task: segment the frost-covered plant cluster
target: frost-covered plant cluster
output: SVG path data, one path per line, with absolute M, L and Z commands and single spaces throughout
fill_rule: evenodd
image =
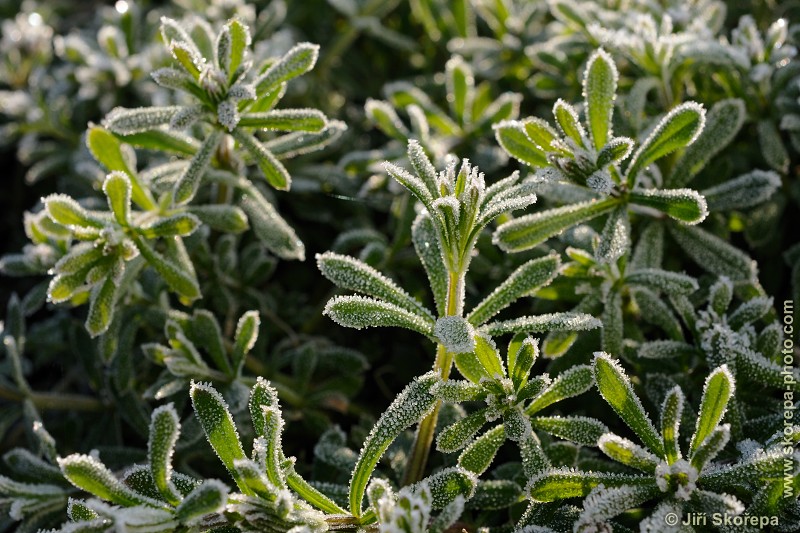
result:
M 800 29 L 794 4 L 619 0 L 201 0 L 86 2 L 24 0 L 0 4 L 0 156 L 6 164 L 0 289 L 6 310 L 0 329 L 0 532 L 262 532 L 547 533 L 551 532 L 800 531 L 800 462 L 794 310 L 800 299 L 800 250 L 795 225 L 800 205 Z

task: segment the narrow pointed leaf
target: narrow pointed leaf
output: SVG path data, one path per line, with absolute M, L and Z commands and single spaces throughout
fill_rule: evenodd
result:
M 582 313 L 566 313 L 554 313 L 531 316 L 505 321 L 495 321 L 481 327 L 480 331 L 484 332 L 493 337 L 508 333 L 541 333 L 547 331 L 583 331 L 597 328 L 601 326 L 601 322 L 590 315 Z
M 196 488 L 182 500 L 175 511 L 175 517 L 183 524 L 190 523 L 201 518 L 206 515 L 218 512 L 224 507 L 227 502 L 228 492 L 228 487 L 221 482 L 216 480 L 205 480 L 201 485 Z
M 190 300 L 194 300 L 200 296 L 199 286 L 196 278 L 193 272 L 189 272 L 173 261 L 166 258 L 156 251 L 147 243 L 140 239 L 136 239 L 135 243 L 142 255 L 167 283 L 173 291 Z
M 214 130 L 204 141 L 176 183 L 173 192 L 173 200 L 176 205 L 188 203 L 196 194 L 203 176 L 206 171 L 223 135 L 220 130 Z
M 240 205 L 246 214 L 257 238 L 268 250 L 282 259 L 291 260 L 305 260 L 305 247 L 292 227 L 282 218 L 273 205 L 269 202 L 253 186 L 242 199 Z
M 466 470 L 473 472 L 478 476 L 482 474 L 488 469 L 495 457 L 499 449 L 506 440 L 503 425 L 498 425 L 482 435 L 470 444 L 461 454 L 458 459 L 458 465 Z
M 231 474 L 242 492 L 249 495 L 250 491 L 237 472 L 234 464 L 235 460 L 246 459 L 233 418 L 224 399 L 213 387 L 208 384 L 192 382 L 190 390 L 192 404 L 195 414 L 210 444 L 221 461 Z
M 600 240 L 595 255 L 597 262 L 603 264 L 610 264 L 615 262 L 621 257 L 626 254 L 630 246 L 630 236 L 631 230 L 628 215 L 627 206 L 619 206 L 609 215 L 603 230 L 600 236 Z
M 659 123 L 653 131 L 636 152 L 626 172 L 626 178 L 629 186 L 634 185 L 636 177 L 640 171 L 658 159 L 676 150 L 692 144 L 703 129 L 705 118 L 705 111 L 699 104 L 692 102 L 686 102 L 669 112 Z
M 727 276 L 734 280 L 747 280 L 756 277 L 757 269 L 756 263 L 742 251 L 714 235 L 698 228 L 673 224 L 669 226 L 670 233 L 687 254 L 692 259 L 705 270 L 718 275 Z
M 168 106 L 166 107 L 149 107 L 129 109 L 118 107 L 111 110 L 106 116 L 103 122 L 104 127 L 116 134 L 126 135 L 148 131 L 169 123 L 174 115 L 183 108 L 180 106 Z
M 499 144 L 510 156 L 524 164 L 534 168 L 546 167 L 548 163 L 545 152 L 538 146 L 526 135 L 523 125 L 518 121 L 508 120 L 510 121 L 503 121 L 493 126 L 496 139 Z
M 618 75 L 616 67 L 608 53 L 601 49 L 593 53 L 587 64 L 583 87 L 584 97 L 587 105 L 586 110 L 588 127 L 595 147 L 598 151 L 606 144 L 611 132 L 611 120 L 613 112 L 613 106 L 616 94 Z
M 459 450 L 468 445 L 474 436 L 487 422 L 485 409 L 480 409 L 459 420 L 444 428 L 439 434 L 436 439 L 436 447 L 438 451 L 445 453 L 451 453 Z
M 687 275 L 655 268 L 644 268 L 631 271 L 625 278 L 627 283 L 639 285 L 655 290 L 662 291 L 668 294 L 677 294 L 688 295 L 696 291 L 699 287 L 697 281 L 693 278 Z
M 716 428 L 724 415 L 735 388 L 734 378 L 728 369 L 727 365 L 723 365 L 712 372 L 706 380 L 695 430 L 690 443 L 690 455 L 694 453 L 697 449 Z
M 286 169 L 269 149 L 251 134 L 239 128 L 235 128 L 232 132 L 233 137 L 251 154 L 259 168 L 269 184 L 273 187 L 279 190 L 289 190 L 291 186 L 291 177 Z
M 705 190 L 702 193 L 707 202 L 709 210 L 716 211 L 751 208 L 766 201 L 782 186 L 781 178 L 777 173 L 770 171 L 755 170 L 725 182 Z
M 500 311 L 520 298 L 531 294 L 540 288 L 547 285 L 556 277 L 560 262 L 559 256 L 552 254 L 547 256 L 529 261 L 518 268 L 499 286 L 488 296 L 473 309 L 467 317 L 469 322 L 477 326 L 484 323 Z
M 660 456 L 663 452 L 663 444 L 660 436 L 633 390 L 630 380 L 624 372 L 618 362 L 602 352 L 598 352 L 595 356 L 594 365 L 594 374 L 599 392 L 614 410 L 652 452 Z
M 649 473 L 654 472 L 659 463 L 659 458 L 635 443 L 611 433 L 605 433 L 599 440 L 597 445 L 607 456 L 616 461 L 636 469 Z
M 585 132 L 579 121 L 576 110 L 569 104 L 562 99 L 558 99 L 554 105 L 553 109 L 553 113 L 556 119 L 558 125 L 564 134 L 575 142 L 579 146 L 583 146 Z
M 693 225 L 703 221 L 709 213 L 705 198 L 696 191 L 689 189 L 637 189 L 630 192 L 629 198 L 632 203 L 656 209 L 683 223 Z
M 63 458 L 58 458 L 58 464 L 65 477 L 76 487 L 104 500 L 123 506 L 132 506 L 142 504 L 160 507 L 158 501 L 141 495 L 131 490 L 115 477 L 111 471 L 100 461 L 88 455 L 74 454 Z
M 564 399 L 579 395 L 587 391 L 593 386 L 595 382 L 591 367 L 587 365 L 577 365 L 563 372 L 537 396 L 529 403 L 524 412 L 530 416 L 555 403 Z
M 324 129 L 327 123 L 327 119 L 323 113 L 315 109 L 282 109 L 259 113 L 253 113 L 243 114 L 240 119 L 238 125 L 242 127 L 255 128 L 269 130 L 288 131 L 318 132 Z
M 118 223 L 123 226 L 128 226 L 130 219 L 131 203 L 131 183 L 127 175 L 122 172 L 117 171 L 109 174 L 106 178 L 103 184 L 103 191 L 106 195 L 109 207 Z
M 95 286 L 92 290 L 89 309 L 85 325 L 86 329 L 93 338 L 107 331 L 113 318 L 118 290 L 118 282 L 113 275 L 109 274 L 102 283 Z
M 679 444 L 679 433 L 681 420 L 685 401 L 683 393 L 680 387 L 676 386 L 670 390 L 664 400 L 661 410 L 661 432 L 664 444 L 664 451 L 666 460 L 670 464 L 681 458 L 682 456 Z
M 565 468 L 561 468 L 548 471 L 531 480 L 528 486 L 528 490 L 532 499 L 539 502 L 546 502 L 577 497 L 587 496 L 591 490 L 601 484 L 606 487 L 651 485 L 656 489 L 655 482 L 651 476 L 645 476 L 625 475 L 595 472 L 583 472 Z
M 430 312 L 418 301 L 386 277 L 370 266 L 354 258 L 332 252 L 327 252 L 316 256 L 317 266 L 325 277 L 341 288 L 354 291 L 392 303 L 412 313 L 425 317 L 433 318 Z
M 446 307 L 448 284 L 448 272 L 444 262 L 440 243 L 432 218 L 426 213 L 421 213 L 414 222 L 412 228 L 412 238 L 415 250 L 426 272 L 436 305 L 437 315 L 442 316 L 446 314 Z
M 246 357 L 257 341 L 260 324 L 260 316 L 258 311 L 248 311 L 242 315 L 237 324 L 233 348 L 231 356 L 231 363 L 234 371 L 238 373 L 243 365 Z
M 367 297 L 359 296 L 338 296 L 331 299 L 326 305 L 323 314 L 329 316 L 333 321 L 342 326 L 358 329 L 369 327 L 400 327 L 413 330 L 429 337 L 433 335 L 434 322 L 430 319 L 421 317 L 393 304 Z
M 477 485 L 477 476 L 467 470 L 457 467 L 451 467 L 439 471 L 424 479 L 431 492 L 431 504 L 434 509 L 442 509 L 455 500 L 460 497 L 466 499 L 472 498 Z
M 617 199 L 608 199 L 600 201 L 591 201 L 574 204 L 520 217 L 500 225 L 493 235 L 493 242 L 503 250 L 509 252 L 516 252 L 528 250 L 571 227 L 594 218 L 613 209 L 617 203 Z
M 350 512 L 355 516 L 362 516 L 362 503 L 365 489 L 374 469 L 384 452 L 403 430 L 420 421 L 432 411 L 437 401 L 431 390 L 434 385 L 440 379 L 432 372 L 416 378 L 404 389 L 381 416 L 367 437 L 360 453 L 351 478 L 349 494 Z
M 531 421 L 533 428 L 538 429 L 556 437 L 562 438 L 583 446 L 597 446 L 598 439 L 604 434 L 608 432 L 608 428 L 601 422 L 593 418 L 578 416 L 553 416 L 549 417 L 532 417 Z
M 307 72 L 313 68 L 318 57 L 319 51 L 319 46 L 309 43 L 300 43 L 292 48 L 282 57 L 265 71 L 256 81 L 256 90 L 259 97 L 273 90 L 282 83 L 301 75 Z
M 171 403 L 160 407 L 152 412 L 148 441 L 148 460 L 153 481 L 161 496 L 174 506 L 180 502 L 177 491 L 172 483 L 172 456 L 180 431 L 180 422 L 176 411 Z

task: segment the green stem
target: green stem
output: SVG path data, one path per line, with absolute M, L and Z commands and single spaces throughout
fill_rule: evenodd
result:
M 0 398 L 13 401 L 21 402 L 28 398 L 38 409 L 47 410 L 90 411 L 101 411 L 105 410 L 109 407 L 96 399 L 91 397 L 73 394 L 61 394 L 38 392 L 32 392 L 25 394 L 18 390 L 0 385 Z
M 438 419 L 438 415 L 441 407 L 441 401 L 437 401 L 433 411 L 420 423 L 416 434 L 408 464 L 402 482 L 403 486 L 413 484 L 423 478 Z M 461 298 L 465 277 L 463 272 L 451 272 L 449 276 L 446 309 L 446 314 L 460 316 L 463 311 L 463 302 Z M 447 351 L 443 345 L 438 344 L 433 370 L 438 373 L 442 380 L 446 380 L 449 376 L 453 361 L 453 354 Z

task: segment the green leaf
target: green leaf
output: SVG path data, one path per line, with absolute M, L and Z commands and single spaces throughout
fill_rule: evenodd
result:
M 767 201 L 782 185 L 780 177 L 777 173 L 770 171 L 754 170 L 701 192 L 707 202 L 709 210 L 718 211 L 750 208 Z
M 192 322 L 192 333 L 191 337 L 207 352 L 218 369 L 227 374 L 231 375 L 232 368 L 225 347 L 221 330 L 219 324 L 211 312 L 204 309 L 195 310 Z
M 589 390 L 594 384 L 594 378 L 592 374 L 592 369 L 587 365 L 576 365 L 563 372 L 539 394 L 531 401 L 525 409 L 525 413 L 529 416 L 534 414 L 551 405 L 564 399 L 577 396 Z
M 410 312 L 394 304 L 362 296 L 338 296 L 331 299 L 326 305 L 323 314 L 329 316 L 333 321 L 342 326 L 358 329 L 369 327 L 399 327 L 413 330 L 429 337 L 433 335 L 434 320 L 424 318 Z
M 48 215 L 56 222 L 65 226 L 69 226 L 102 228 L 104 225 L 103 220 L 96 217 L 81 206 L 72 198 L 64 194 L 52 194 L 42 199 L 42 200 Z
M 599 243 L 595 253 L 596 261 L 601 264 L 609 264 L 614 263 L 621 257 L 627 253 L 630 246 L 630 235 L 631 231 L 628 213 L 627 206 L 623 205 L 616 208 L 608 217 L 601 234 Z
M 613 113 L 613 107 L 616 94 L 618 74 L 615 64 L 609 54 L 602 49 L 594 51 L 588 62 L 584 78 L 583 89 L 586 106 L 587 123 L 595 148 L 599 150 L 604 147 L 611 133 L 611 121 Z
M 179 213 L 160 218 L 152 223 L 137 229 L 141 236 L 149 239 L 153 239 L 163 237 L 167 238 L 178 236 L 186 236 L 191 234 L 200 226 L 200 220 L 193 214 L 187 212 L 185 213 Z
M 243 114 L 240 119 L 238 125 L 242 127 L 254 128 L 267 130 L 288 131 L 319 132 L 323 130 L 327 124 L 327 118 L 322 112 L 315 109 L 282 109 L 259 113 L 251 113 Z
M 189 300 L 193 300 L 200 297 L 200 292 L 198 283 L 195 274 L 186 270 L 180 265 L 173 261 L 166 258 L 156 251 L 147 243 L 139 238 L 134 241 L 142 256 L 159 274 L 169 286 L 175 292 Z
M 722 276 L 727 276 L 734 280 L 746 280 L 755 279 L 757 272 L 757 265 L 753 260 L 740 250 L 716 236 L 699 228 L 681 225 L 671 224 L 669 228 L 671 235 L 693 261 L 707 271 Z
M 204 480 L 202 484 L 189 493 L 178 506 L 175 511 L 175 518 L 183 524 L 188 524 L 202 518 L 207 515 L 219 512 L 224 507 L 227 502 L 229 488 L 219 481 L 211 479 Z
M 58 464 L 65 477 L 76 487 L 106 501 L 127 507 L 142 504 L 154 507 L 163 507 L 162 503 L 134 492 L 117 479 L 109 469 L 97 459 L 88 455 L 73 454 L 64 458 L 58 458 Z
M 181 133 L 163 130 L 152 130 L 143 132 L 128 134 L 117 134 L 118 137 L 131 146 L 182 156 L 193 156 L 201 145 L 193 138 Z
M 201 182 L 203 175 L 208 168 L 212 158 L 223 136 L 222 132 L 218 130 L 214 130 L 203 142 L 199 149 L 195 154 L 182 174 L 178 179 L 173 190 L 173 202 L 177 205 L 188 203 L 196 194 Z
M 446 427 L 437 435 L 436 442 L 437 450 L 444 453 L 451 453 L 459 450 L 468 445 L 474 436 L 486 423 L 486 408 L 474 412 L 465 417 L 458 420 Z
M 367 437 L 363 446 L 351 478 L 349 496 L 350 512 L 357 517 L 362 516 L 362 503 L 365 489 L 374 469 L 383 454 L 389 446 L 405 428 L 417 423 L 427 416 L 433 409 L 437 400 L 430 390 L 440 380 L 433 371 L 417 378 L 403 390 L 381 416 Z
M 758 121 L 757 128 L 758 138 L 762 153 L 766 161 L 771 168 L 782 174 L 787 174 L 789 169 L 790 159 L 789 155 L 784 145 L 775 123 L 771 120 L 766 119 Z
M 253 187 L 247 191 L 240 204 L 247 216 L 259 241 L 271 252 L 282 259 L 291 260 L 305 260 L 305 248 L 295 232 L 279 214 L 273 205 L 264 198 L 258 190 Z
M 90 304 L 85 326 L 91 337 L 95 337 L 107 331 L 113 318 L 115 309 L 118 289 L 118 281 L 114 275 L 109 273 L 103 282 L 95 286 L 92 290 L 90 298 Z
M 729 402 L 733 395 L 735 388 L 735 379 L 725 364 L 713 371 L 705 381 L 699 414 L 697 418 L 696 427 L 690 443 L 690 457 L 711 434 L 716 429 L 725 413 Z
M 431 492 L 431 501 L 433 509 L 442 509 L 459 497 L 466 499 L 472 498 L 477 485 L 477 477 L 472 473 L 458 467 L 450 467 L 439 471 L 424 480 Z
M 523 216 L 500 225 L 493 235 L 493 243 L 506 252 L 518 252 L 530 249 L 556 235 L 573 226 L 583 223 L 611 210 L 617 205 L 618 201 L 612 198 L 600 201 L 594 200 L 578 203 Z
M 446 314 L 446 307 L 448 284 L 448 272 L 444 261 L 438 236 L 432 220 L 428 213 L 421 213 L 415 220 L 412 226 L 412 238 L 415 250 L 426 272 L 436 305 L 437 315 L 442 316 Z
M 228 73 L 229 81 L 233 79 L 237 70 L 244 60 L 245 54 L 251 42 L 251 39 L 248 27 L 238 19 L 234 18 L 225 25 L 230 35 L 230 47 L 229 60 L 225 61 L 226 69 Z
M 260 317 L 259 312 L 254 310 L 244 313 L 240 318 L 237 325 L 231 357 L 231 363 L 233 370 L 238 374 L 240 372 L 246 357 L 257 341 L 260 324 Z
M 327 496 L 312 486 L 307 482 L 292 469 L 287 476 L 287 483 L 290 489 L 297 493 L 301 498 L 322 511 L 329 514 L 348 514 L 346 511 Z
M 631 203 L 656 209 L 683 223 L 693 225 L 703 221 L 708 214 L 706 199 L 696 191 L 689 189 L 635 189 L 629 193 L 629 199 Z
M 468 507 L 472 509 L 477 509 L 489 511 L 496 510 L 502 510 L 510 507 L 525 499 L 522 488 L 515 481 L 496 479 L 489 479 L 491 480 L 479 481 L 474 496 L 468 501 Z M 528 529 L 526 528 L 521 530 L 516 530 L 522 533 L 530 533 Z M 537 533 L 553 533 L 552 530 L 544 530 Z
M 681 452 L 679 444 L 679 433 L 681 420 L 685 401 L 683 393 L 680 387 L 676 385 L 667 394 L 662 405 L 661 412 L 661 432 L 664 444 L 664 456 L 669 465 L 681 458 Z
M 337 120 L 328 120 L 325 128 L 319 132 L 315 133 L 301 132 L 294 132 L 279 136 L 265 143 L 264 147 L 280 160 L 294 157 L 320 150 L 338 140 L 347 128 L 344 122 Z
M 534 428 L 563 439 L 585 446 L 596 446 L 598 441 L 603 434 L 608 432 L 608 428 L 601 422 L 593 418 L 578 416 L 552 416 L 550 417 L 535 417 L 531 418 L 531 423 Z
M 246 132 L 240 128 L 236 128 L 231 132 L 234 138 L 251 154 L 268 183 L 273 187 L 279 190 L 289 190 L 291 186 L 291 177 L 286 169 L 267 147 L 265 146 L 251 134 Z
M 319 50 L 319 46 L 307 42 L 297 44 L 276 62 L 271 65 L 256 81 L 256 91 L 259 98 L 275 89 L 281 84 L 305 73 L 313 68 L 318 57 Z
M 559 98 L 555 103 L 553 109 L 553 113 L 556 119 L 557 124 L 565 135 L 574 141 L 577 145 L 582 147 L 586 134 L 578 119 L 578 115 L 575 109 L 567 102 Z
M 340 288 L 354 291 L 392 303 L 420 317 L 433 319 L 431 313 L 417 300 L 411 296 L 392 281 L 367 264 L 354 258 L 331 252 L 316 255 L 317 265 L 323 275 Z
M 493 461 L 499 449 L 506 440 L 505 433 L 503 425 L 498 425 L 485 433 L 467 446 L 458 458 L 458 466 L 479 476 L 487 470 Z
M 530 295 L 540 288 L 550 283 L 556 276 L 561 263 L 557 254 L 550 255 L 529 261 L 518 268 L 499 286 L 472 310 L 466 318 L 471 323 L 476 326 L 484 323 L 499 312 L 523 296 Z
M 508 333 L 539 333 L 547 331 L 582 331 L 601 327 L 601 322 L 592 316 L 582 313 L 564 312 L 566 313 L 553 313 L 523 317 L 511 320 L 492 322 L 481 327 L 481 331 L 493 337 Z
M 746 117 L 746 111 L 744 103 L 741 99 L 728 99 L 719 101 L 711 108 L 706 117 L 705 127 L 692 145 L 688 147 L 673 168 L 670 176 L 666 179 L 665 184 L 668 188 L 682 187 L 688 183 L 707 165 L 709 161 L 733 140 L 741 128 Z
M 559 135 L 557 131 L 550 126 L 547 122 L 539 118 L 531 117 L 523 120 L 521 123 L 523 129 L 528 138 L 542 151 L 546 153 L 554 150 L 553 141 L 559 140 Z
M 242 492 L 249 495 L 251 491 L 234 468 L 234 461 L 241 459 L 246 459 L 233 418 L 224 399 L 210 384 L 192 382 L 190 389 L 192 404 L 195 414 L 210 444 L 221 461 L 231 474 Z
M 500 146 L 512 157 L 524 164 L 533 168 L 546 167 L 548 163 L 545 152 L 538 146 L 526 135 L 523 123 L 513 120 L 507 120 L 493 125 L 496 139 Z
M 528 490 L 532 500 L 538 502 L 548 502 L 565 499 L 587 496 L 591 490 L 601 484 L 605 487 L 632 486 L 640 486 L 651 485 L 656 489 L 655 482 L 651 476 L 633 475 L 625 475 L 595 472 L 582 472 L 564 467 L 557 469 L 553 469 L 531 480 L 528 486 Z
M 597 445 L 607 456 L 616 461 L 636 469 L 653 474 L 659 463 L 659 458 L 640 446 L 628 440 L 611 433 L 605 433 L 599 440 Z
M 530 338 L 526 334 L 517 351 L 516 346 L 509 345 L 508 358 L 509 374 L 514 385 L 515 390 L 519 390 L 527 383 L 531 369 L 539 354 L 538 344 L 539 340 Z M 519 336 L 525 334 L 518 334 L 515 339 Z
M 612 139 L 604 146 L 599 151 L 596 160 L 596 167 L 603 168 L 611 164 L 625 160 L 631 153 L 636 141 L 626 137 L 617 137 Z
M 693 278 L 685 274 L 663 270 L 658 268 L 641 268 L 633 271 L 627 274 L 625 279 L 628 284 L 639 285 L 655 290 L 662 291 L 667 294 L 676 294 L 689 295 L 696 291 L 699 287 L 697 281 Z
M 126 173 L 131 180 L 132 192 L 132 199 L 136 204 L 145 209 L 150 209 L 154 207 L 155 203 L 149 191 L 143 188 L 136 178 L 135 172 L 136 170 L 129 155 L 123 152 L 123 146 L 117 137 L 102 127 L 93 125 L 88 130 L 86 136 L 86 144 L 95 159 L 110 172 L 118 171 Z
M 122 172 L 116 171 L 109 174 L 106 178 L 103 184 L 103 191 L 106 195 L 109 207 L 118 223 L 123 226 L 128 226 L 130 221 L 131 203 L 131 183 L 127 175 Z
M 263 437 L 259 438 L 254 445 L 254 450 L 263 446 L 259 453 L 263 453 L 265 458 L 265 473 L 270 482 L 277 488 L 285 488 L 286 484 L 285 476 L 280 466 L 282 454 L 281 436 L 283 431 L 284 423 L 280 409 L 276 407 L 262 407 L 263 427 Z
M 170 122 L 175 114 L 183 108 L 182 106 L 167 106 L 165 107 L 148 107 L 128 109 L 120 107 L 113 108 L 106 116 L 103 122 L 103 126 L 115 134 L 128 135 L 155 129 Z
M 223 204 L 210 204 L 212 205 L 192 206 L 187 207 L 187 212 L 197 217 L 202 223 L 207 225 L 213 229 L 224 233 L 235 234 L 245 232 L 249 227 L 247 216 L 242 209 L 236 206 Z
M 658 124 L 634 155 L 626 172 L 626 179 L 629 186 L 634 186 L 637 175 L 640 171 L 658 159 L 676 150 L 692 144 L 703 129 L 705 118 L 705 110 L 698 104 L 694 102 L 687 102 L 680 105 L 668 113 Z
M 402 121 L 393 107 L 389 102 L 368 98 L 364 107 L 367 117 L 386 135 L 390 137 L 404 142 L 407 141 L 411 133 Z
M 435 213 L 434 198 L 428 188 L 427 184 L 420 177 L 413 175 L 402 168 L 396 165 L 386 162 L 384 166 L 385 171 L 395 180 L 412 193 L 426 208 L 431 213 Z
M 599 392 L 614 410 L 652 452 L 659 456 L 663 455 L 663 444 L 660 436 L 633 390 L 630 380 L 624 372 L 618 362 L 605 353 L 596 352 L 594 362 L 594 374 Z
M 447 62 L 445 66 L 445 72 L 448 101 L 453 114 L 461 124 L 466 124 L 470 123 L 472 118 L 470 113 L 475 91 L 474 83 L 474 76 L 469 64 L 463 60 L 461 56 L 454 55 Z
M 266 425 L 263 413 L 263 408 L 278 407 L 279 401 L 277 391 L 269 384 L 271 383 L 260 376 L 256 379 L 256 384 L 251 388 L 248 406 L 256 436 L 266 437 Z
M 148 441 L 148 461 L 153 481 L 161 496 L 172 505 L 177 505 L 180 501 L 179 495 L 171 480 L 172 474 L 172 457 L 175 445 L 180 433 L 180 420 L 171 402 L 154 410 L 151 416 Z
M 730 438 L 730 424 L 723 424 L 716 427 L 711 433 L 691 454 L 691 465 L 699 471 L 710 461 L 713 460 L 726 445 Z

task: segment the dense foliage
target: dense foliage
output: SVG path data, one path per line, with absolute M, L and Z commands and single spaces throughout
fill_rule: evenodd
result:
M 659 0 L 201 0 L 89 2 L 0 1 L 0 157 L 5 162 L 0 296 L 7 302 L 0 365 L 0 531 L 427 532 L 800 531 L 800 464 L 794 305 L 800 301 L 800 246 L 796 231 L 800 193 L 800 9 L 793 3 Z

